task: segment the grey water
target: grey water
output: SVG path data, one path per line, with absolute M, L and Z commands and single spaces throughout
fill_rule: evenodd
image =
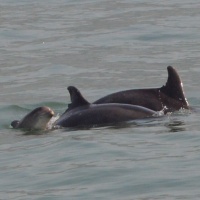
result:
M 200 111 L 200 95 L 199 91 L 200 79 L 200 14 L 199 9 L 200 1 L 171 0 L 167 1 L 128 0 L 122 1 L 98 0 L 69 0 L 49 1 L 0 0 L 0 173 L 0 200 L 36 200 L 63 200 L 69 199 L 86 200 L 103 199 L 116 200 L 191 199 L 200 199 Z M 73 131 L 60 130 L 42 131 L 36 134 L 26 134 L 20 130 L 14 130 L 9 126 L 12 120 L 19 119 L 35 107 L 45 105 L 50 107 L 57 113 L 61 113 L 66 109 L 70 99 L 67 88 L 70 84 L 79 88 L 87 100 L 92 102 L 103 96 L 116 91 L 134 88 L 160 87 L 166 83 L 168 64 L 176 68 L 182 79 L 185 93 L 189 103 L 195 110 L 190 112 L 180 111 L 159 120 L 146 121 L 128 126 L 122 127 L 107 127 Z

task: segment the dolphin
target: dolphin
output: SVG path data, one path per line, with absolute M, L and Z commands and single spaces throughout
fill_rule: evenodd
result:
M 177 72 L 172 66 L 168 66 L 167 68 L 168 74 L 168 78 L 166 84 L 159 88 L 136 89 L 125 90 L 110 94 L 99 99 L 93 102 L 95 104 L 115 103 L 119 103 L 137 105 L 145 107 L 151 109 L 155 111 L 165 110 L 165 113 L 170 112 L 172 112 L 180 110 L 181 108 L 185 109 L 189 109 L 189 105 L 184 93 L 182 81 Z
M 116 124 L 122 122 L 133 121 L 131 120 L 150 118 L 159 116 L 158 112 L 152 110 L 141 106 L 124 104 L 118 103 L 114 103 L 94 104 L 90 103 L 85 99 L 77 88 L 73 86 L 69 86 L 68 89 L 72 103 L 69 105 L 69 109 L 61 115 L 61 116 L 55 123 L 56 126 L 61 127 L 77 128 L 82 127 L 87 128 L 89 127 L 104 126 Z
M 60 128 L 64 127 L 73 128 L 87 128 L 101 126 L 115 125 L 119 123 L 126 122 L 139 119 L 153 118 L 157 117 L 162 116 L 162 112 L 157 112 L 147 108 L 141 106 L 125 104 L 116 103 L 94 104 L 90 103 L 85 99 L 77 88 L 73 86 L 69 86 L 68 90 L 70 94 L 71 104 L 68 105 L 69 109 L 62 114 L 54 123 L 52 127 L 55 128 Z M 20 120 L 15 120 L 10 124 L 14 128 L 19 128 L 27 130 L 43 130 L 47 129 L 48 124 L 54 115 L 54 111 L 48 107 L 44 106 L 36 108 L 30 112 L 23 118 Z
M 16 129 L 19 128 L 29 130 L 43 130 L 47 128 L 47 125 L 50 120 L 53 116 L 54 115 L 54 111 L 50 108 L 45 106 L 41 106 L 43 107 L 38 107 L 33 110 L 24 117 L 23 119 L 19 120 L 15 120 L 11 122 L 11 126 Z

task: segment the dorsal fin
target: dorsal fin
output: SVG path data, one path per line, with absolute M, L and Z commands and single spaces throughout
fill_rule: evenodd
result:
M 67 88 L 70 94 L 71 102 L 71 104 L 68 104 L 68 111 L 74 108 L 81 106 L 89 105 L 90 103 L 85 99 L 77 88 L 73 86 L 70 86 Z
M 166 83 L 166 85 L 161 88 L 161 91 L 169 96 L 174 99 L 178 101 L 181 101 L 183 104 L 188 106 L 188 103 L 185 97 L 183 89 L 183 85 L 181 80 L 177 72 L 173 67 L 169 66 L 167 67 L 168 73 L 168 79 Z

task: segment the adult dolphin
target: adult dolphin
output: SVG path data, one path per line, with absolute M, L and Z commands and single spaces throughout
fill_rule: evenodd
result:
M 69 109 L 56 121 L 55 125 L 60 127 L 64 127 L 75 128 L 84 127 L 88 128 L 89 127 L 104 126 L 111 125 L 122 122 L 139 119 L 143 119 L 153 117 L 158 117 L 159 113 L 144 107 L 133 105 L 115 103 L 97 104 L 91 104 L 85 99 L 77 88 L 73 86 L 69 86 L 68 89 L 71 99 L 72 104 L 69 104 Z
M 182 108 L 185 109 L 189 109 L 189 105 L 187 100 L 184 94 L 182 81 L 177 72 L 172 66 L 168 66 L 167 68 L 168 72 L 168 79 L 165 85 L 159 88 L 139 89 L 134 89 L 122 91 L 117 92 L 106 96 L 95 101 L 94 104 L 115 103 L 119 103 L 137 105 L 145 107 L 151 109 L 155 111 L 159 111 L 165 109 L 165 112 L 171 112 L 179 110 Z

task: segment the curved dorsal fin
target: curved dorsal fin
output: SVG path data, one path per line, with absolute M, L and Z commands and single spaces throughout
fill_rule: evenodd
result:
M 90 103 L 85 99 L 77 88 L 73 86 L 70 86 L 67 88 L 70 94 L 71 102 L 71 104 L 68 104 L 68 110 L 70 110 L 77 107 L 82 106 L 89 105 Z
M 184 94 L 182 81 L 181 81 L 180 77 L 177 72 L 173 67 L 169 66 L 167 67 L 168 73 L 168 79 L 165 86 L 162 87 L 161 90 L 163 92 L 172 98 L 177 100 L 178 101 L 182 101 L 183 104 L 188 105 L 187 101 Z

